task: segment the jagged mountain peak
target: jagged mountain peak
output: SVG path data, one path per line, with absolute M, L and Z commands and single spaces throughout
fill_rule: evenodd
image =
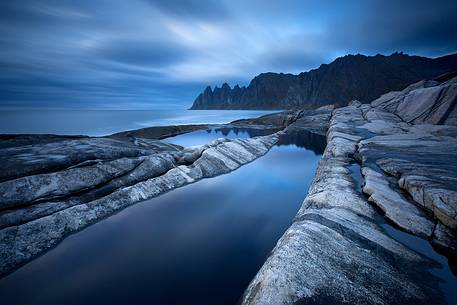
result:
M 360 54 L 349 54 L 335 59 L 332 63 L 319 65 L 320 67 L 297 75 L 271 72 L 262 73 L 253 78 L 247 87 L 235 86 L 232 90 L 226 82 L 222 86 L 223 90 L 217 87 L 212 91 L 205 90 L 194 102 L 191 109 L 277 109 L 300 108 L 316 108 L 323 105 L 333 104 L 339 106 L 345 106 L 350 101 L 356 99 L 364 103 L 368 103 L 386 92 L 397 90 L 401 90 L 410 84 L 420 80 L 433 78 L 441 74 L 457 70 L 457 54 L 434 58 L 408 55 L 401 52 L 396 52 L 389 55 L 376 54 L 375 56 L 368 56 Z

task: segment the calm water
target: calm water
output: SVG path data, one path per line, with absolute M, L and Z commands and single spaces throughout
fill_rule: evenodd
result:
M 206 130 L 200 130 L 164 139 L 164 141 L 175 144 L 185 147 L 204 144 L 216 139 L 221 138 L 228 138 L 232 139 L 237 138 L 249 138 L 251 137 L 269 135 L 279 130 L 275 129 L 266 129 L 244 128 L 210 128 Z
M 150 200 L 137 204 L 82 231 L 67 238 L 55 248 L 0 281 L 1 304 L 160 304 L 236 304 L 244 291 L 300 207 L 312 179 L 325 143 L 322 137 L 304 133 L 283 139 L 269 153 L 253 162 L 231 173 L 210 179 L 205 179 Z M 210 138 L 214 133 L 206 133 Z
M 95 136 L 99 136 L 111 134 L 116 132 L 153 126 L 157 126 L 187 124 L 210 124 L 227 123 L 238 119 L 256 117 L 273 111 L 216 110 L 186 110 L 178 109 L 176 110 L 31 110 L 9 111 L 0 111 L 0 134 L 19 133 L 81 134 Z

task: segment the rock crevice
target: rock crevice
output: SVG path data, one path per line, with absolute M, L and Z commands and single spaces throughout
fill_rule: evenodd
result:
M 452 255 L 456 254 L 454 222 L 457 185 L 453 181 L 457 178 L 454 166 L 457 155 L 457 135 L 452 112 L 448 115 L 439 109 L 444 104 L 436 101 L 452 99 L 453 90 L 442 90 L 447 86 L 454 86 L 456 79 L 443 82 L 419 82 L 400 92 L 391 92 L 369 105 L 354 102 L 349 106 L 333 110 L 327 134 L 327 146 L 307 195 L 291 226 L 280 239 L 269 257 L 247 289 L 242 299 L 242 304 L 304 304 L 309 303 L 356 304 L 446 304 L 436 278 L 429 271 L 435 263 L 408 248 L 386 235 L 377 221 L 375 205 L 383 210 L 387 218 L 403 230 L 429 240 L 445 249 Z M 408 120 L 406 108 L 398 107 L 402 103 L 408 103 L 411 94 L 421 98 L 421 109 L 429 109 L 412 120 Z M 369 198 L 357 192 L 349 169 L 355 158 L 360 162 L 364 181 L 363 191 Z M 444 93 L 433 98 L 422 96 L 428 91 L 414 91 L 424 87 Z M 423 123 L 439 123 L 444 116 L 447 125 L 432 125 Z M 402 191 L 406 191 L 410 197 L 402 195 Z

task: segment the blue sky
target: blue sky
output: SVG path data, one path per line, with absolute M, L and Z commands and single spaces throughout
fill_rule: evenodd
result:
M 219 85 L 223 83 L 246 85 L 252 77 L 265 71 L 296 73 L 318 67 L 322 63 L 327 63 L 339 56 L 350 53 L 375 54 L 389 54 L 396 51 L 433 57 L 457 52 L 457 1 L 406 1 L 402 0 L 328 1 L 268 1 L 128 0 L 75 1 L 55 0 L 0 1 L 0 108 L 48 108 L 139 109 L 189 107 L 196 95 L 208 85 Z

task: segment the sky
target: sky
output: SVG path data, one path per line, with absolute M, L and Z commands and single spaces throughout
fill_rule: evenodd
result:
M 111 109 L 168 109 L 189 107 L 197 95 L 208 85 L 215 86 L 223 83 L 247 85 L 252 78 L 262 72 L 297 73 L 318 67 L 346 54 L 387 55 L 399 50 L 411 54 L 435 57 L 457 52 L 457 0 L 416 1 L 396 0 L 330 1 L 302 1 L 172 0 L 72 0 L 0 0 L 0 109 L 52 108 Z

